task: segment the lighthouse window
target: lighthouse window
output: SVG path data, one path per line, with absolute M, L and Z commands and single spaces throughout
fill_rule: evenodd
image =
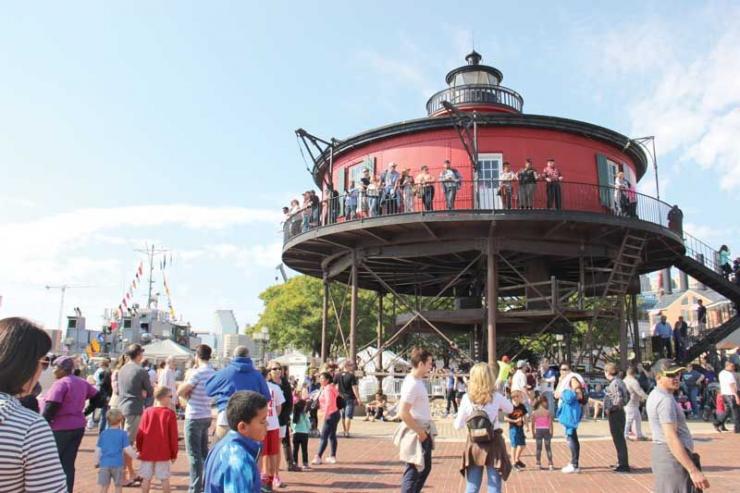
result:
M 500 198 L 495 193 L 498 188 L 502 161 L 503 161 L 502 154 L 479 154 L 478 158 L 477 197 L 478 208 L 485 209 L 489 209 L 500 208 Z
M 371 178 L 375 173 L 375 157 L 370 157 L 354 165 L 349 168 L 349 180 L 350 182 L 354 181 L 356 185 L 360 183 L 360 179 L 362 178 L 362 173 L 364 169 L 368 169 Z

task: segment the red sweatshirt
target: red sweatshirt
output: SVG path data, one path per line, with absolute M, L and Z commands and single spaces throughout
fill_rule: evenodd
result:
M 716 398 L 716 413 L 718 414 L 722 414 L 726 412 L 726 410 L 724 400 L 722 395 L 718 392 Z
M 178 432 L 176 415 L 171 409 L 164 407 L 151 407 L 146 409 L 142 415 L 136 438 L 136 446 L 140 460 L 149 462 L 166 461 L 176 459 L 178 452 Z

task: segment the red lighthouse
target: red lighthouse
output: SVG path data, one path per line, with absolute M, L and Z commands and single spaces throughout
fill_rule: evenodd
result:
M 432 332 L 447 341 L 460 358 L 496 360 L 497 346 L 511 336 L 559 334 L 569 341 L 577 321 L 589 326 L 582 344 L 591 345 L 603 331 L 619 331 L 621 358 L 626 363 L 630 336 L 639 354 L 635 302 L 640 288 L 637 275 L 676 265 L 696 277 L 717 276 L 706 262 L 697 262 L 697 252 L 686 248 L 679 209 L 635 191 L 636 182 L 646 173 L 647 160 L 642 148 L 620 133 L 588 123 L 556 117 L 523 113 L 523 96 L 501 84 L 504 76 L 497 68 L 481 64 L 482 56 L 474 51 L 466 56 L 466 63 L 446 75 L 446 88 L 429 97 L 426 117 L 375 128 L 343 140 L 324 141 L 298 130 L 314 160 L 313 179 L 323 192 L 323 198 L 286 222 L 283 261 L 294 270 L 332 282 L 348 283 L 355 307 L 358 287 L 377 291 L 381 308 L 383 296 L 390 295 L 406 310 L 388 324 L 379 324 L 378 347 L 388 347 L 410 332 Z M 350 326 L 349 357 L 356 356 L 355 318 Z M 451 334 L 469 334 L 469 347 L 454 345 Z M 440 298 L 455 298 L 455 310 L 438 310 Z M 740 298 L 740 290 L 726 284 L 724 291 Z M 329 354 L 324 337 L 321 356 Z

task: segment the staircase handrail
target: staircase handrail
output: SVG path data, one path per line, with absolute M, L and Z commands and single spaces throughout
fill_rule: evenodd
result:
M 701 240 L 685 232 L 684 233 L 684 244 L 686 251 L 686 256 L 702 264 L 706 267 L 712 270 L 718 274 L 722 274 L 719 263 L 719 254 L 717 249 L 715 249 Z

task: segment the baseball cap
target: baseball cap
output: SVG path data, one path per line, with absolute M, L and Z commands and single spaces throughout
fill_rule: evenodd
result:
M 52 366 L 58 367 L 63 370 L 70 373 L 74 370 L 74 358 L 67 356 L 62 356 L 55 359 Z
M 687 368 L 679 365 L 672 359 L 665 358 L 659 360 L 655 362 L 652 368 L 657 375 L 659 373 L 663 375 L 671 377 L 676 375 L 682 372 L 687 371 Z
M 519 360 L 517 363 L 517 368 L 522 368 L 526 366 L 527 365 L 527 361 L 525 360 Z

